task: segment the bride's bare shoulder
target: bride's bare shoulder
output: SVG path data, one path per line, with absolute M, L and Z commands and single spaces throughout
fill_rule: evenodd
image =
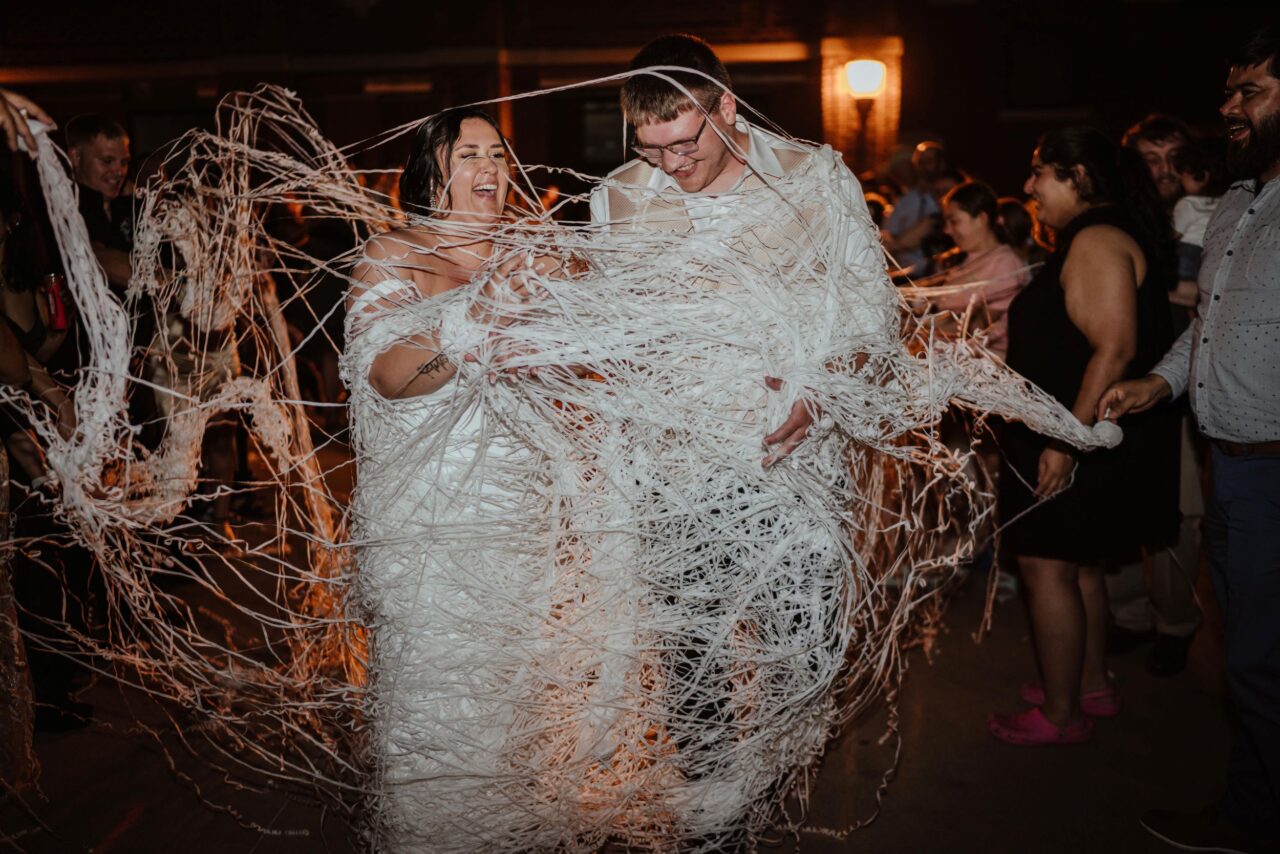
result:
M 434 252 L 440 241 L 439 234 L 431 230 L 417 226 L 393 229 L 373 236 L 364 244 L 364 257 L 371 261 L 395 264 L 401 261 L 412 261 L 418 256 Z
M 436 295 L 465 280 L 466 276 L 460 276 L 441 235 L 433 230 L 418 226 L 395 229 L 373 236 L 364 244 L 362 256 L 355 266 L 352 276 L 358 285 L 366 286 L 383 280 L 392 279 L 410 283 L 425 296 Z

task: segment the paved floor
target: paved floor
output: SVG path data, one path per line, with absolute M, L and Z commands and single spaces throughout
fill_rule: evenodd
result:
M 1117 720 L 1100 722 L 1094 744 L 1076 748 L 1018 749 L 993 741 L 982 724 L 991 708 L 1016 708 L 1015 686 L 1032 672 L 1025 620 L 1017 602 L 999 607 L 992 633 L 978 646 L 970 638 L 982 610 L 979 590 L 962 592 L 951 607 L 945 633 L 931 663 L 914 652 L 900 705 L 901 760 L 877 819 L 841 843 L 828 835 L 872 814 L 875 790 L 891 761 L 893 745 L 880 743 L 886 717 L 883 708 L 859 723 L 831 745 L 813 791 L 810 832 L 766 844 L 767 851 L 838 852 L 1158 852 L 1164 849 L 1141 830 L 1135 817 L 1154 805 L 1195 806 L 1211 798 L 1223 771 L 1228 738 L 1211 629 L 1198 638 L 1189 671 L 1174 679 L 1156 680 L 1142 672 L 1140 651 L 1113 662 L 1124 693 L 1125 710 Z M 11 801 L 0 807 L 0 841 L 29 852 L 344 852 L 354 850 L 343 822 L 314 803 L 277 790 L 241 791 L 178 754 L 172 771 L 153 737 L 137 731 L 136 719 L 160 720 L 145 702 L 100 683 L 87 693 L 99 711 L 92 728 L 74 733 L 37 736 L 43 798 L 33 799 L 29 815 Z M 196 786 L 213 802 L 232 805 L 239 815 L 210 808 L 195 793 Z
M 1143 649 L 1111 662 L 1123 693 L 1124 711 L 1117 719 L 1099 722 L 1092 745 L 1058 748 L 1017 748 L 997 742 L 984 729 L 987 712 L 1020 708 L 1015 686 L 1035 673 L 1024 611 L 1016 600 L 998 608 L 992 633 L 976 646 L 971 638 L 981 616 L 981 590 L 962 592 L 951 608 L 944 637 L 932 663 L 914 654 L 901 702 L 902 758 L 877 820 L 842 843 L 820 835 L 802 834 L 798 846 L 779 846 L 778 850 L 877 852 L 1036 852 L 1040 854 L 1087 852 L 1168 852 L 1137 824 L 1141 811 L 1155 807 L 1196 808 L 1213 800 L 1224 774 L 1230 734 L 1222 698 L 1221 652 L 1210 625 L 1197 637 L 1188 671 L 1171 680 L 1149 677 L 1142 668 Z M 889 753 L 875 743 L 882 732 L 883 713 L 877 721 L 865 721 L 831 746 L 815 787 L 811 825 L 838 830 L 871 813 L 873 792 Z
M 1146 676 L 1140 650 L 1112 662 L 1125 702 L 1119 718 L 1099 723 L 1094 743 L 1073 748 L 1017 749 L 992 740 L 983 724 L 989 710 L 1018 708 L 1016 685 L 1034 673 L 1023 607 L 1016 600 L 997 607 L 993 631 L 978 645 L 972 638 L 983 610 L 980 583 L 956 595 L 931 660 L 912 652 L 900 703 L 901 759 L 875 821 L 840 841 L 834 835 L 874 814 L 876 789 L 892 763 L 894 741 L 884 742 L 886 710 L 882 707 L 858 722 L 830 746 L 812 793 L 809 829 L 797 836 L 767 841 L 764 850 L 782 852 L 1043 852 L 1158 852 L 1168 850 L 1146 835 L 1136 820 L 1141 811 L 1154 806 L 1195 807 L 1211 800 L 1222 778 L 1229 738 L 1222 693 L 1220 634 L 1213 618 L 1197 637 L 1188 671 L 1170 680 Z M 0 848 L 33 852 L 219 852 L 348 852 L 357 849 L 343 820 L 313 801 L 275 788 L 249 789 L 231 784 L 179 750 L 170 764 L 153 736 L 139 730 L 139 719 L 164 730 L 166 719 L 142 697 L 101 680 L 83 696 L 98 709 L 92 727 L 70 734 L 38 734 L 36 745 L 42 767 L 41 792 L 25 805 L 0 797 Z

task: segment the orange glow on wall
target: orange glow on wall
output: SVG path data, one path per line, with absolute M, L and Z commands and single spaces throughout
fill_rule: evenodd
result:
M 903 42 L 899 36 L 828 38 L 821 41 L 822 73 L 822 101 L 824 141 L 845 155 L 846 162 L 857 171 L 873 168 L 887 160 L 897 144 L 901 107 Z M 852 83 L 859 85 L 876 83 L 872 71 L 880 71 L 873 65 L 860 63 L 875 63 L 883 66 L 883 74 L 878 86 L 862 88 L 878 90 L 877 95 L 863 94 L 858 97 L 875 99 L 870 109 L 866 111 L 866 125 L 862 124 Z M 849 73 L 856 68 L 856 80 L 851 81 Z M 863 143 L 859 145 L 859 130 L 864 134 Z M 854 152 L 865 151 L 859 159 Z

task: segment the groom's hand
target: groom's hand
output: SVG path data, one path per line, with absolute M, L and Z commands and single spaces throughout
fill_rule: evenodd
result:
M 764 438 L 765 449 L 771 451 L 762 461 L 763 466 L 766 470 L 779 460 L 787 456 L 807 438 L 809 429 L 814 421 L 814 415 L 809 406 L 803 401 L 797 401 L 793 405 L 788 419 L 775 431 Z M 782 379 L 765 376 L 765 386 L 773 391 L 780 391 L 783 384 Z

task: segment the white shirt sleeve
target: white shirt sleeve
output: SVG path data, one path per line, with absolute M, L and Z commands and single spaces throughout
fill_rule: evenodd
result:
M 608 188 L 605 183 L 601 183 L 592 189 L 589 199 L 590 214 L 591 222 L 596 225 L 602 225 L 610 222 L 608 195 Z
M 838 226 L 842 233 L 847 271 L 853 275 L 849 286 L 858 289 L 858 303 L 852 313 L 853 327 L 848 330 L 855 338 L 884 345 L 897 341 L 898 294 L 888 277 L 884 251 L 867 208 L 860 183 L 842 161 L 836 164 L 838 191 L 847 197 Z
M 1172 397 L 1176 398 L 1185 392 L 1188 388 L 1194 337 L 1198 334 L 1199 322 L 1194 322 L 1181 335 L 1155 368 L 1150 372 L 1164 378 L 1172 390 Z
M 1180 239 L 1189 233 L 1196 216 L 1196 212 L 1189 198 L 1184 197 L 1178 200 L 1173 209 L 1173 227 Z

